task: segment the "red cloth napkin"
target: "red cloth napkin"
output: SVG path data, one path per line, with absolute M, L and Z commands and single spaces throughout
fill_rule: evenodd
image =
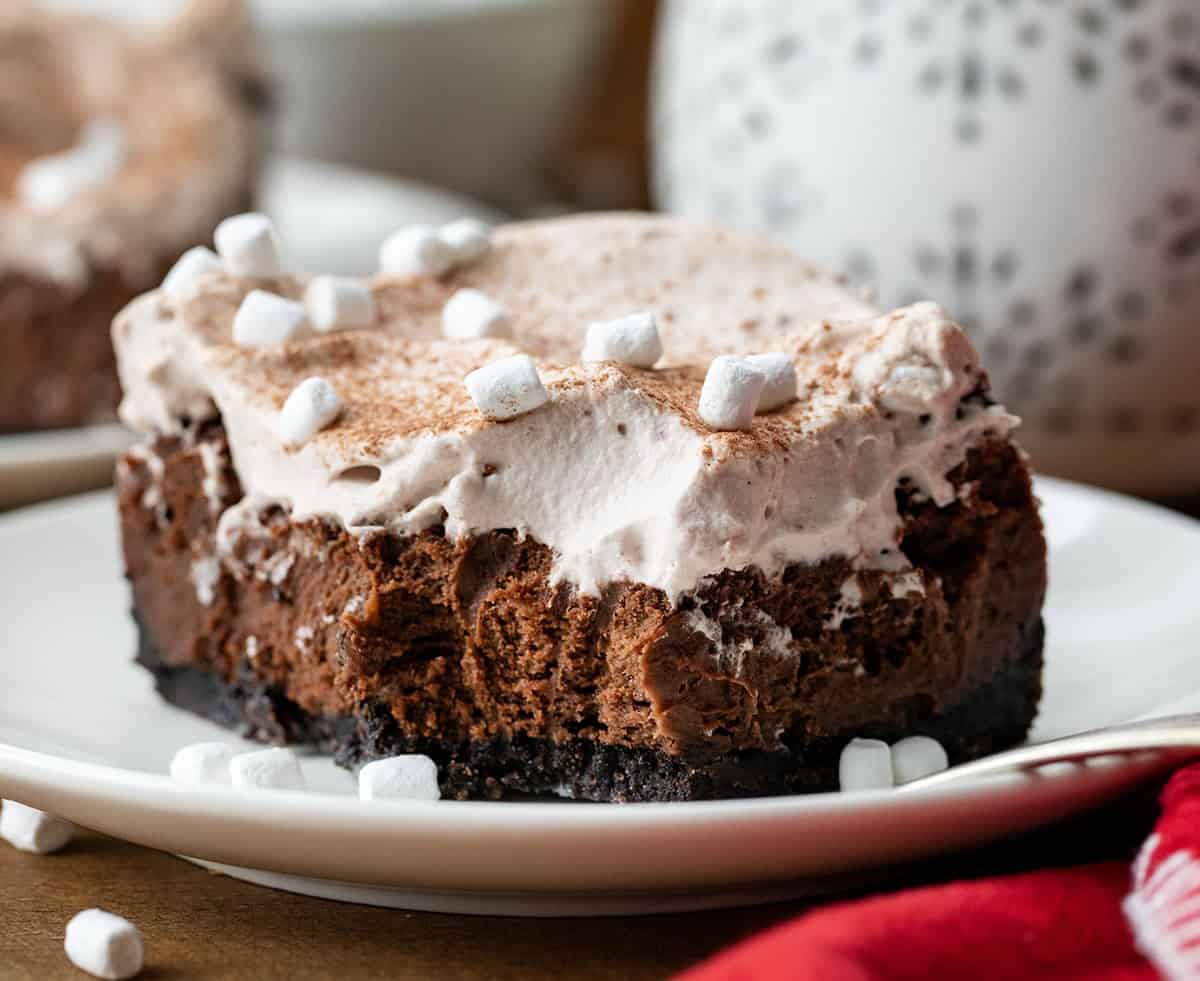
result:
M 1177 772 L 1163 790 L 1161 816 L 1134 863 L 1110 862 L 917 889 L 884 897 L 841 904 L 810 913 L 732 948 L 684 975 L 681 981 L 764 981 L 797 978 L 827 981 L 866 981 L 943 978 L 1000 979 L 1091 979 L 1095 981 L 1150 981 L 1156 977 L 1200 980 L 1200 763 Z

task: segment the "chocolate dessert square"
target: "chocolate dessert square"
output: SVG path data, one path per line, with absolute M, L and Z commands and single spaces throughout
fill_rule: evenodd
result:
M 315 744 L 349 765 L 401 753 L 426 753 L 438 763 L 445 796 L 553 795 L 598 801 L 679 800 L 834 789 L 840 749 L 854 737 L 934 736 L 958 762 L 1022 740 L 1040 699 L 1045 547 L 1026 462 L 1008 435 L 1016 421 L 989 397 L 986 376 L 966 335 L 933 303 L 885 313 L 783 249 L 757 239 L 659 217 L 616 214 L 502 226 L 485 249 L 457 252 L 445 230 L 410 230 L 384 250 L 385 271 L 365 283 L 243 278 L 212 268 L 134 301 L 114 324 L 126 421 L 145 437 L 119 464 L 120 518 L 140 637 L 138 657 L 168 700 L 268 742 Z M 358 315 L 343 323 L 324 306 L 335 293 Z

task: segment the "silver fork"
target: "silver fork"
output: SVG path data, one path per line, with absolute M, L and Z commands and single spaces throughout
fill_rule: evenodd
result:
M 1200 755 L 1200 714 L 1186 714 L 1104 727 L 1000 752 L 908 783 L 898 788 L 905 793 L 1011 772 L 1030 771 L 1053 763 L 1078 762 L 1104 756 L 1133 754 L 1149 751 L 1170 751 L 1184 758 Z

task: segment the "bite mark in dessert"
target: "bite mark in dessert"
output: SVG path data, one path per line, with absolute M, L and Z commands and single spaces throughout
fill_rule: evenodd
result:
M 348 763 L 418 752 L 436 761 L 447 796 L 558 792 L 593 800 L 680 799 L 836 788 L 840 750 L 855 736 L 894 741 L 916 733 L 937 739 L 956 762 L 1022 739 L 1039 699 L 1046 552 L 1024 461 L 1007 436 L 1014 420 L 988 398 L 986 377 L 962 331 L 932 304 L 883 315 L 782 248 L 661 217 L 599 216 L 501 227 L 485 257 L 436 277 L 380 277 L 369 282 L 379 315 L 370 327 L 325 334 L 302 330 L 275 346 L 243 349 L 231 341 L 231 324 L 253 284 L 223 273 L 177 299 L 159 292 L 133 303 L 113 327 L 127 396 L 121 413 L 147 440 L 122 463 L 119 486 L 125 549 L 141 631 L 140 657 L 167 698 L 269 740 L 305 742 L 334 750 Z M 769 350 L 791 357 L 798 396 L 763 414 L 756 394 L 738 431 L 713 431 L 699 409 L 708 364 Z M 631 309 L 656 309 L 663 354 L 652 371 L 613 361 L 577 364 L 585 327 Z M 300 381 L 319 373 L 340 394 L 343 412 L 300 446 L 285 446 L 276 432 L 279 409 Z M 446 341 L 441 318 L 448 298 L 469 287 L 501 302 L 512 319 L 512 338 Z M 503 385 L 464 386 L 475 371 L 520 365 L 521 398 Z M 197 599 L 191 563 L 211 555 L 221 564 L 209 605 Z M 271 285 L 286 300 L 302 295 L 306 285 L 285 275 Z M 207 465 L 221 463 L 216 507 L 204 491 Z

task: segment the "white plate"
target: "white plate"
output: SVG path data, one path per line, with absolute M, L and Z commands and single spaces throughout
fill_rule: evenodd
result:
M 310 783 L 323 792 L 239 794 L 224 788 L 177 788 L 162 774 L 179 744 L 221 736 L 217 727 L 160 703 L 148 677 L 131 663 L 134 639 L 118 560 L 111 496 L 97 493 L 0 519 L 0 620 L 6 625 L 0 661 L 0 796 L 13 797 L 130 841 L 256 872 L 237 871 L 267 884 L 336 898 L 447 911 L 545 915 L 686 909 L 771 898 L 808 889 L 826 877 L 861 872 L 1027 830 L 1104 801 L 1162 766 L 1162 759 L 1144 757 L 917 794 L 828 794 L 726 802 L 612 805 L 545 803 L 440 802 L 432 805 L 358 802 L 352 777 L 321 756 L 303 761 Z M 1200 606 L 1200 524 L 1119 496 L 1048 480 L 1040 483 L 1052 546 L 1046 698 L 1035 736 L 1046 737 L 1144 715 L 1200 691 Z
M 469 213 L 489 221 L 500 221 L 499 214 L 472 200 L 415 183 L 322 163 L 278 156 L 269 163 L 260 190 L 261 208 L 271 215 L 279 229 L 289 263 L 297 270 L 346 274 L 368 274 L 375 268 L 378 246 L 391 231 L 408 222 L 442 223 Z M 116 424 L 35 433 L 0 435 L 0 509 L 101 486 L 110 482 L 114 457 L 128 444 L 128 435 Z

